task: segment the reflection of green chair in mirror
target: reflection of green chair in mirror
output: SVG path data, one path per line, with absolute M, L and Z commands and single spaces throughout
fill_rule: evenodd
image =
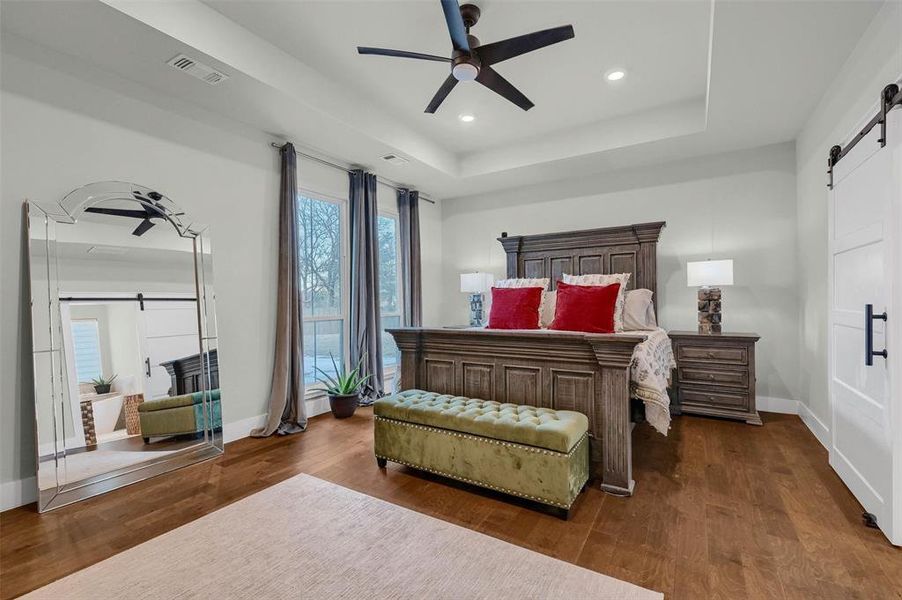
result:
M 221 430 L 222 425 L 221 412 L 220 389 L 210 391 L 211 402 L 206 404 L 207 408 L 212 408 L 212 418 L 205 419 L 202 397 L 203 391 L 178 396 L 147 400 L 138 406 L 141 428 L 141 434 L 145 443 L 150 443 L 150 438 L 202 433 L 206 423 L 213 423 L 209 426 L 214 430 Z

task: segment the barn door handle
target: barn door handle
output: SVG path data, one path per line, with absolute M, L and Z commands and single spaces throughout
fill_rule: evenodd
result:
M 886 360 L 888 355 L 886 348 L 880 351 L 873 350 L 873 324 L 874 320 L 880 320 L 887 321 L 888 317 L 886 312 L 879 314 L 874 314 L 872 304 L 865 304 L 865 366 L 873 366 L 873 356 L 880 356 Z
M 151 376 L 151 368 L 148 356 L 146 359 L 145 357 L 145 368 L 146 375 L 149 379 Z

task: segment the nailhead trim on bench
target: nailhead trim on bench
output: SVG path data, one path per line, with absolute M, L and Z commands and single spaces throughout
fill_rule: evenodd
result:
M 588 439 L 588 433 L 584 434 L 567 454 L 550 450 L 478 436 L 422 425 L 409 423 L 392 419 L 376 416 L 376 421 L 385 421 L 393 424 L 436 433 L 478 441 L 491 444 L 511 447 L 528 451 L 561 457 L 569 457 Z M 445 477 L 527 499 L 569 510 L 572 504 L 567 505 L 543 498 L 512 490 L 484 482 L 471 479 L 415 464 L 388 456 L 376 454 L 376 457 Z
M 375 420 L 388 422 L 406 427 L 439 433 L 453 437 L 458 437 L 495 445 L 501 445 L 521 449 L 525 451 L 555 456 L 570 457 L 588 436 L 588 432 L 584 434 L 568 453 L 564 453 L 532 446 L 499 440 L 482 436 L 464 433 L 423 425 L 406 422 L 384 417 L 376 416 Z

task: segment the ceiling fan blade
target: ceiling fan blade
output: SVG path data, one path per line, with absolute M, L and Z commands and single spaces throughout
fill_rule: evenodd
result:
M 84 211 L 91 213 L 134 218 L 143 219 L 147 217 L 147 213 L 143 210 L 119 209 L 113 208 L 89 207 Z
M 470 48 L 466 30 L 457 0 L 441 0 L 442 7 L 454 50 L 464 51 L 470 53 Z
M 490 65 L 566 40 L 574 38 L 575 34 L 572 25 L 566 25 L 519 36 L 481 46 L 476 49 L 478 55 L 482 63 Z
M 534 106 L 530 100 L 516 88 L 488 65 L 483 65 L 476 79 L 480 83 L 518 106 L 524 110 L 528 110 Z
M 156 224 L 148 219 L 142 221 L 132 233 L 132 235 L 140 237 Z
M 430 102 L 425 111 L 427 113 L 435 113 L 441 104 L 458 82 L 458 81 L 453 75 L 449 75 Z
M 421 53 L 390 49 L 366 47 L 358 47 L 358 53 L 362 55 L 375 55 L 416 59 L 449 63 L 452 59 L 439 56 Z

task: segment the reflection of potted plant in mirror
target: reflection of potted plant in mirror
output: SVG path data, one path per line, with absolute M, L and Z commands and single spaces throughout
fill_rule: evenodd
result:
M 323 378 L 317 380 L 322 384 L 329 398 L 331 412 L 335 418 L 346 418 L 353 415 L 358 405 L 361 388 L 371 375 L 361 377 L 360 370 L 365 357 L 360 360 L 355 368 L 349 371 L 338 368 L 334 356 L 330 353 L 334 371 L 334 377 L 317 367 L 314 368 L 321 373 Z
M 110 392 L 113 381 L 117 378 L 117 374 L 113 374 L 109 379 L 106 379 L 102 376 L 91 380 L 96 394 L 105 394 Z

